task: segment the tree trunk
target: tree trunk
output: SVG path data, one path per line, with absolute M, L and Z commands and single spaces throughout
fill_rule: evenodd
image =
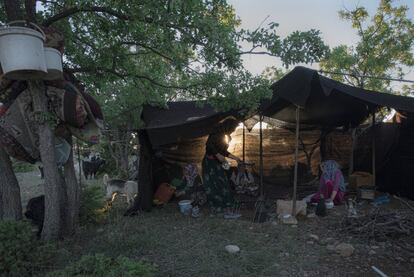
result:
M 0 149 L 0 219 L 5 220 L 18 220 L 22 219 L 22 210 L 20 190 L 19 184 L 13 171 L 12 164 L 10 159 L 7 153 L 2 149 Z
M 4 5 L 7 17 L 8 22 L 12 21 L 22 19 L 22 12 L 20 0 L 4 0 Z
M 45 215 L 43 228 L 41 236 L 43 240 L 57 240 L 60 234 L 61 218 L 60 202 L 61 198 L 61 194 L 60 187 L 61 177 L 58 172 L 55 155 L 55 150 L 54 135 L 47 121 L 48 110 L 47 105 L 46 88 L 43 81 L 28 81 L 29 87 L 33 100 L 33 106 L 38 122 L 38 132 L 40 145 L 39 147 L 41 159 L 44 167 L 44 173 L 45 211 Z
M 65 189 L 67 202 L 65 206 L 65 213 L 66 219 L 64 224 L 63 229 L 65 235 L 69 235 L 73 234 L 76 230 L 78 226 L 79 213 L 80 199 L 80 187 L 78 183 L 74 166 L 73 153 L 73 147 L 68 161 L 64 167 L 64 171 Z M 73 144 L 71 135 L 65 138 L 72 146 Z
M 145 132 L 139 132 L 140 150 L 139 174 L 138 181 L 138 197 L 140 205 L 140 208 L 146 211 L 150 211 L 152 208 L 153 191 L 152 174 L 152 152 L 151 145 L 147 136 Z

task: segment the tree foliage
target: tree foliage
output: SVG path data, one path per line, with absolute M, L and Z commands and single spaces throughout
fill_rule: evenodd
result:
M 378 79 L 364 77 L 364 75 L 389 78 L 394 77 L 401 78 L 405 75 L 404 66 L 414 66 L 414 58 L 412 50 L 414 45 L 414 25 L 407 15 L 408 7 L 404 6 L 397 6 L 393 5 L 394 0 L 381 0 L 378 8 L 375 14 L 370 16 L 364 7 L 358 7 L 353 10 L 342 10 L 338 13 L 342 19 L 349 21 L 357 32 L 359 39 L 355 46 L 341 45 L 330 50 L 329 55 L 320 62 L 321 69 L 328 71 L 343 73 L 351 73 L 351 76 L 330 74 L 330 77 L 352 85 L 373 90 L 382 91 L 392 91 L 389 81 Z
M 209 99 L 220 108 L 226 108 L 245 106 L 254 108 L 260 98 L 269 95 L 268 84 L 263 78 L 253 76 L 243 68 L 241 56 L 245 54 L 266 54 L 280 58 L 285 65 L 301 62 L 314 62 L 319 60 L 327 49 L 320 37 L 319 31 L 313 30 L 303 32 L 297 31 L 284 38 L 279 37 L 277 30 L 278 24 L 272 22 L 265 27 L 259 27 L 255 30 L 238 29 L 240 22 L 233 8 L 224 0 L 144 0 L 138 1 L 116 0 L 64 0 L 59 1 L 39 1 L 36 16 L 37 21 L 44 26 L 55 26 L 65 34 L 65 68 L 83 81 L 87 88 L 98 96 L 104 108 L 107 117 L 117 123 L 137 117 L 139 109 L 144 103 L 163 103 L 168 100 L 183 99 Z M 240 46 L 241 41 L 247 41 L 251 46 L 250 51 L 243 51 Z M 264 48 L 265 51 L 255 52 L 259 48 Z M 219 101 L 225 97 L 227 101 Z M 23 6 L 30 1 L 24 1 Z

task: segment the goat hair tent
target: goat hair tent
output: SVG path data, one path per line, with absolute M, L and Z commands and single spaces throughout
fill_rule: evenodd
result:
M 319 75 L 317 71 L 302 67 L 296 67 L 281 79 L 272 85 L 273 95 L 270 100 L 264 100 L 257 112 L 260 115 L 276 119 L 289 125 L 296 122 L 297 108 L 300 108 L 301 117 L 300 124 L 327 130 L 342 126 L 346 127 L 356 127 L 370 115 L 380 108 L 385 107 L 393 108 L 398 111 L 408 113 L 414 113 L 414 98 L 399 96 L 356 88 Z M 146 126 L 140 130 L 140 139 L 142 146 L 142 150 L 151 151 L 155 149 L 206 136 L 225 118 L 232 116 L 243 122 L 244 118 L 237 111 L 219 112 L 207 103 L 191 101 L 169 102 L 166 108 L 161 108 L 146 106 L 141 114 Z M 141 159 L 148 159 L 148 163 L 152 162 L 154 153 L 141 155 Z M 151 179 L 147 176 L 145 182 L 140 182 L 140 188 L 146 183 L 152 187 Z M 140 176 L 147 174 L 150 167 L 140 168 Z M 147 191 L 146 196 L 141 195 L 140 197 L 148 197 L 146 204 L 150 205 L 151 194 Z M 144 163 L 140 163 L 144 167 Z
M 301 110 L 301 124 L 314 125 L 321 128 L 337 127 L 341 126 L 350 127 L 356 127 L 373 112 L 381 107 L 386 107 L 393 108 L 398 111 L 414 113 L 414 98 L 395 95 L 367 90 L 347 85 L 320 75 L 317 71 L 303 67 L 295 67 L 292 71 L 276 82 L 272 85 L 273 95 L 272 99 L 263 103 L 260 108 L 259 112 L 263 115 L 270 117 L 289 123 L 295 123 L 295 111 L 298 106 Z

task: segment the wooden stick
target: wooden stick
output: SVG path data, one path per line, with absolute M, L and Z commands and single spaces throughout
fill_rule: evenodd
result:
M 294 176 L 293 192 L 292 207 L 292 216 L 296 216 L 296 203 L 297 185 L 297 181 L 298 161 L 298 157 L 299 139 L 299 135 L 300 115 L 300 111 L 298 105 L 296 108 L 296 131 L 295 150 L 295 157 Z
M 376 145 L 375 132 L 376 128 L 375 123 L 375 112 L 373 112 L 372 117 L 372 129 L 373 127 L 372 134 L 372 166 L 373 182 L 374 187 L 376 184 Z
M 243 161 L 244 163 L 245 161 L 245 126 L 243 122 L 243 130 L 242 145 Z
M 260 156 L 260 190 L 260 195 L 262 196 L 264 195 L 263 180 L 263 134 L 262 125 L 263 117 L 264 116 L 260 115 L 260 146 L 259 144 L 260 150 L 259 148 Z
M 413 207 L 406 201 L 399 197 L 394 195 L 394 199 L 395 198 L 399 200 L 403 203 L 413 211 L 414 211 L 414 207 Z

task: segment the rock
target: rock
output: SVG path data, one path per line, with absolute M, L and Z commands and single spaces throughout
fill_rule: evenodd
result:
M 240 252 L 240 248 L 236 245 L 227 245 L 226 247 L 225 245 L 225 249 L 228 253 L 232 254 L 235 254 L 239 252 Z
M 350 257 L 353 253 L 355 249 L 354 248 L 351 244 L 345 243 L 340 243 L 335 247 L 335 251 L 339 254 L 344 257 Z
M 280 216 L 280 219 L 281 223 L 289 225 L 294 225 L 298 224 L 298 222 L 296 218 L 288 214 L 287 214 Z
M 371 246 L 372 249 L 379 249 L 381 247 L 377 246 L 373 245 L 375 246 Z
M 297 225 L 291 225 L 292 228 L 297 228 Z
M 307 218 L 315 218 L 316 216 L 316 214 L 315 213 L 311 213 L 307 215 Z
M 335 245 L 327 245 L 326 249 L 327 247 L 327 250 L 331 251 L 335 251 L 336 247 Z
M 314 243 L 314 241 L 307 241 L 307 244 L 313 245 Z
M 395 260 L 402 262 L 406 261 L 405 260 L 404 258 L 400 257 L 396 257 Z
M 370 255 L 374 255 L 377 253 L 373 250 L 371 250 L 367 253 Z
M 104 229 L 103 228 L 99 228 L 95 231 L 98 233 L 100 233 L 104 232 Z
M 277 200 L 276 203 L 277 207 L 276 211 L 278 215 L 292 214 L 292 201 L 288 200 Z M 307 206 L 306 201 L 300 200 L 302 201 L 296 201 L 296 215 L 301 215 L 306 216 Z
M 331 244 L 332 245 L 336 245 L 337 243 L 335 239 L 333 238 L 328 237 L 328 238 L 323 239 L 319 242 L 323 245 L 327 245 Z
M 410 261 L 412 263 L 414 263 L 414 258 L 411 258 Z
M 317 241 L 319 241 L 319 237 L 318 236 L 314 234 L 310 234 L 309 236 L 312 240 Z

